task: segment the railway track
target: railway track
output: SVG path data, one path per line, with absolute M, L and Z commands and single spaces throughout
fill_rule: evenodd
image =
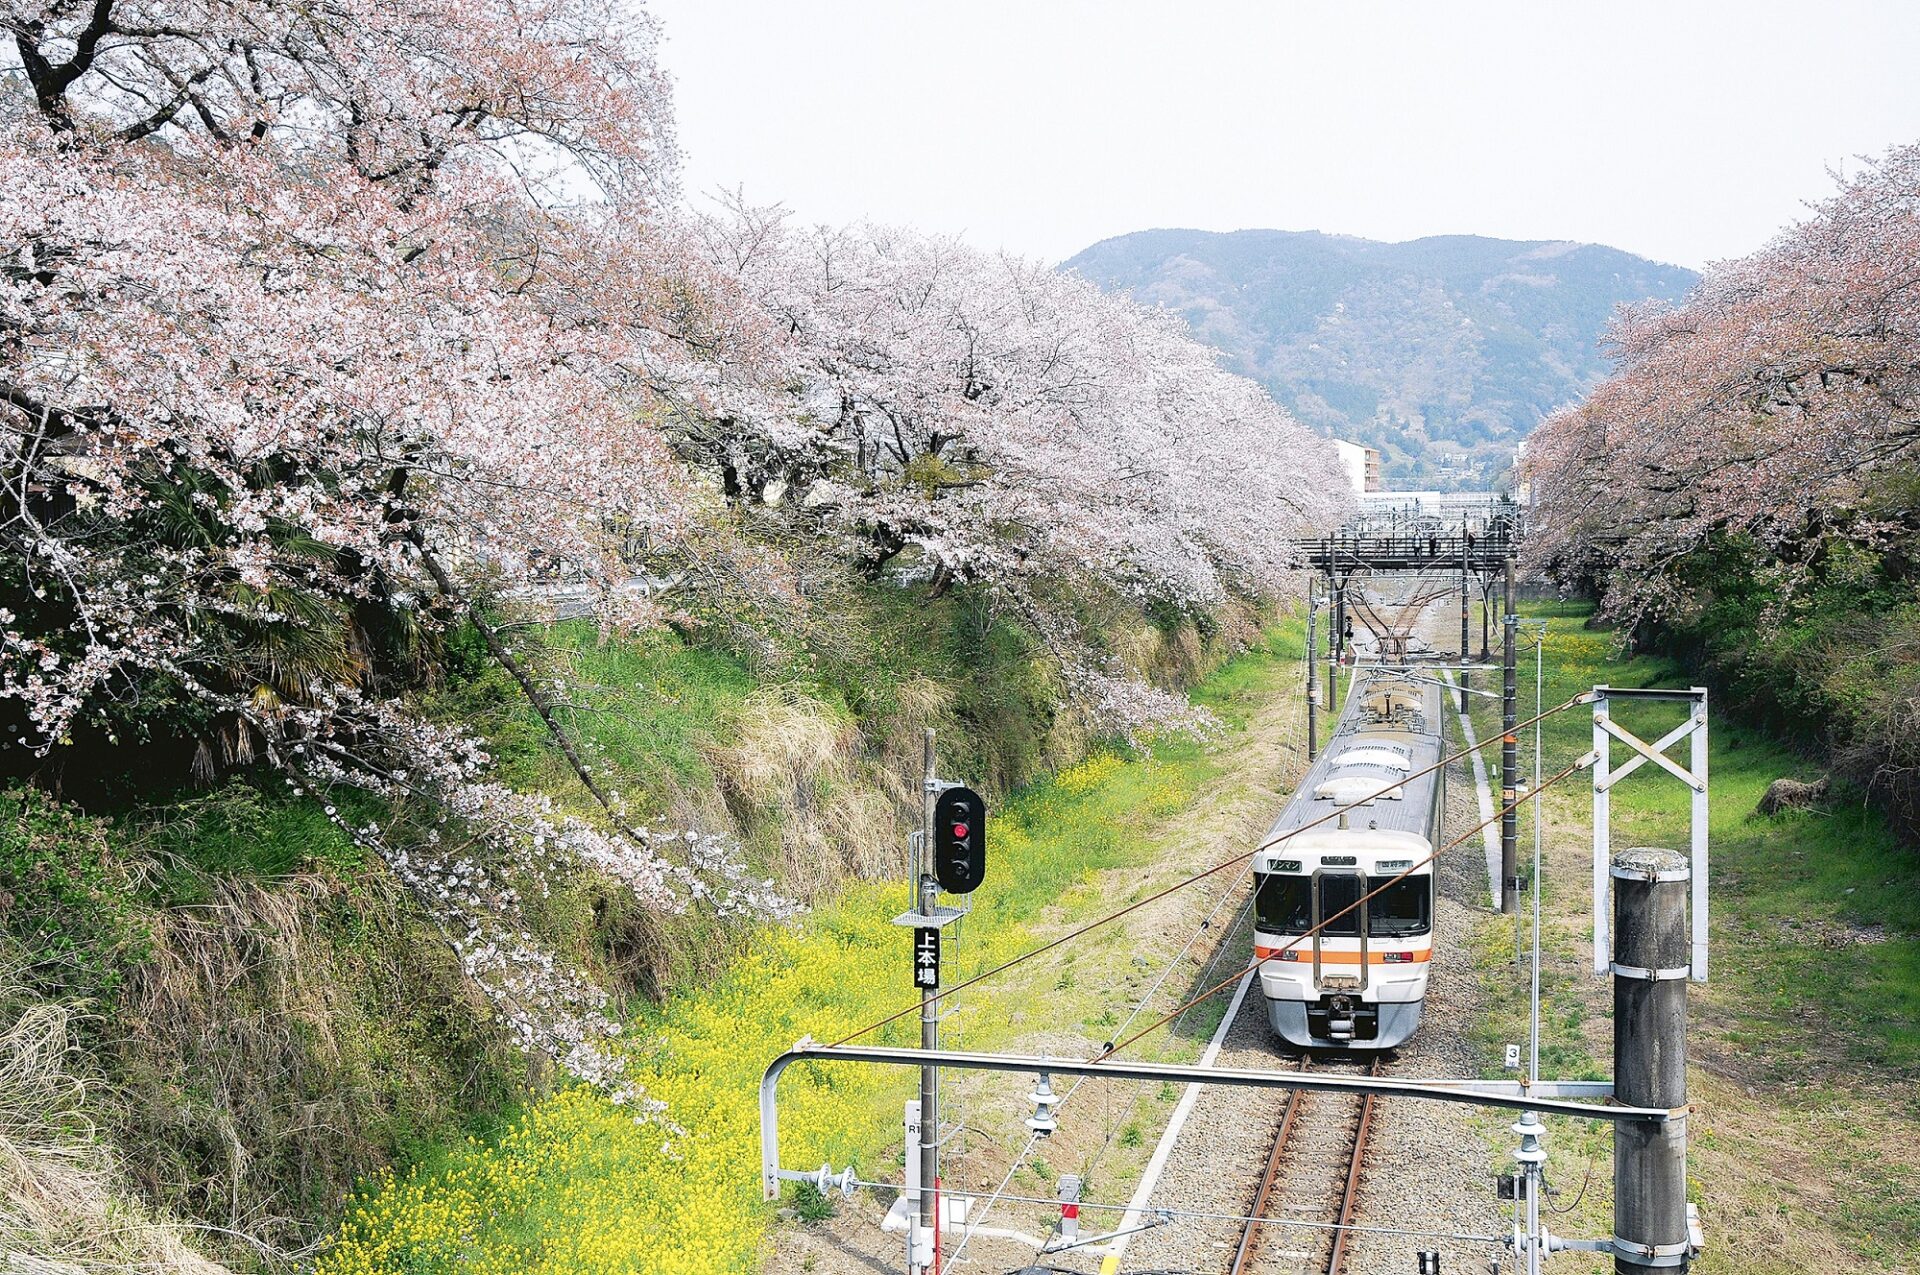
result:
M 1382 651 L 1392 658 L 1404 658 L 1410 647 L 1414 633 L 1430 604 L 1443 594 L 1446 590 L 1416 589 L 1410 597 L 1389 598 L 1372 593 L 1363 585 L 1348 588 L 1346 595 L 1351 614 L 1369 630 Z
M 1286 1272 L 1290 1275 L 1341 1275 L 1350 1234 L 1345 1230 L 1355 1215 L 1374 1112 L 1374 1097 L 1297 1091 L 1290 1092 L 1281 1114 L 1263 1172 L 1247 1212 L 1247 1219 L 1227 1275 Z M 1383 1067 L 1377 1056 L 1368 1064 L 1316 1064 L 1378 1076 Z M 1299 1069 L 1305 1071 L 1317 1065 L 1302 1055 Z M 1272 1221 L 1320 1225 L 1271 1225 Z

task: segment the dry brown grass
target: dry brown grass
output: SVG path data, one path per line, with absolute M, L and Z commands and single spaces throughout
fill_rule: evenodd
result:
M 226 1275 L 226 1268 L 195 1253 L 178 1226 L 160 1220 L 130 1197 L 121 1164 L 95 1128 L 91 1084 L 79 1073 L 68 1008 L 39 1002 L 18 1013 L 0 1038 L 0 1261 L 11 1275 Z
M 775 840 L 773 863 L 778 878 L 811 895 L 846 873 L 871 876 L 882 869 L 896 826 L 896 804 L 905 793 L 882 793 L 873 783 L 856 726 L 825 703 L 787 687 L 771 686 L 754 693 L 744 704 L 733 741 L 713 750 L 711 763 L 736 817 L 747 827 L 763 825 Z M 913 697 L 931 713 L 944 706 L 944 695 L 916 690 Z
M 488 1034 L 486 1006 L 460 977 L 446 948 L 397 888 L 371 878 L 350 890 L 320 877 L 296 876 L 269 886 L 241 879 L 215 879 L 207 902 L 155 911 L 150 952 L 129 979 L 101 1052 L 116 1081 L 100 1117 L 124 1146 L 143 1150 L 124 1170 L 144 1197 L 221 1228 L 210 1249 L 238 1252 L 251 1243 L 295 1250 L 309 1243 L 353 1182 L 386 1165 L 397 1133 L 445 1126 L 489 1095 L 467 1089 L 506 1049 Z

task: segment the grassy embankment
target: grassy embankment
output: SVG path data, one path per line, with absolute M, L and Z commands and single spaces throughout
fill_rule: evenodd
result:
M 1711 730 L 1712 983 L 1691 986 L 1691 1191 L 1701 1210 L 1709 1247 L 1697 1270 L 1749 1274 L 1820 1269 L 1920 1270 L 1920 942 L 1920 861 L 1856 795 L 1836 794 L 1822 810 L 1765 818 L 1754 807 L 1773 778 L 1814 776 L 1805 758 L 1715 702 Z M 1549 1078 L 1598 1077 L 1610 1070 L 1609 984 L 1587 972 L 1591 940 L 1591 788 L 1583 772 L 1546 793 L 1542 1073 Z M 1554 704 L 1596 684 L 1683 687 L 1698 677 L 1669 659 L 1617 657 L 1609 633 L 1586 630 L 1587 606 L 1546 604 L 1524 610 L 1547 621 L 1545 704 Z M 1554 1130 L 1550 1179 L 1570 1207 L 1592 1165 L 1584 1200 L 1551 1225 L 1569 1236 L 1611 1234 L 1610 1133 L 1572 1123 Z M 1685 845 L 1686 795 L 1678 781 L 1648 765 L 1614 790 L 1614 845 Z M 1525 971 L 1515 966 L 1512 922 L 1490 918 L 1477 929 L 1477 956 L 1492 1009 L 1479 1028 L 1488 1056 L 1526 1035 Z M 1590 748 L 1591 712 L 1584 705 L 1551 719 L 1545 734 L 1546 775 Z M 1679 707 L 1616 705 L 1615 720 L 1649 740 L 1679 720 Z M 1489 1147 L 1499 1161 L 1512 1149 L 1503 1122 L 1487 1122 Z M 1477 701 L 1476 724 L 1484 733 L 1498 729 L 1498 702 Z M 1531 715 L 1532 658 L 1522 657 L 1522 719 Z M 1530 821 L 1522 820 L 1522 866 L 1531 855 Z M 1580 1270 L 1585 1259 L 1569 1254 L 1553 1261 Z
M 473 1139 L 372 1184 L 351 1214 L 320 1275 L 379 1272 L 739 1271 L 755 1262 L 770 1211 L 758 1202 L 755 1086 L 771 1053 L 805 1033 L 829 1040 L 909 1003 L 904 938 L 887 920 L 905 904 L 898 881 L 846 885 L 792 926 L 769 928 L 744 939 L 715 980 L 635 1012 L 629 1036 L 633 1071 L 651 1096 L 667 1103 L 671 1124 L 644 1123 L 595 1095 L 569 1088 L 527 1107 L 497 1135 Z M 1216 743 L 1164 738 L 1148 756 L 1104 751 L 1020 791 L 992 821 L 993 873 L 974 899 L 956 973 L 980 969 L 1032 944 L 1037 934 L 1108 906 L 1111 870 L 1146 860 L 1157 848 L 1152 830 L 1182 812 L 1217 767 L 1232 734 Z M 783 1158 L 791 1164 L 849 1163 L 890 1176 L 891 1166 L 877 1162 L 896 1135 L 902 1078 L 874 1070 L 802 1066 L 783 1084 Z M 1298 634 L 1278 629 L 1262 645 L 1207 677 L 1193 696 L 1233 725 L 1247 704 L 1269 700 L 1292 671 Z M 969 1045 L 1007 1040 L 1035 1005 L 1017 995 L 998 997 L 965 1028 Z M 1085 1013 L 1095 1025 L 1111 1011 L 1111 988 L 1090 987 L 1075 995 L 1048 995 L 1048 1015 Z M 915 1028 L 905 1021 L 880 1038 L 904 1040 Z M 638 744 L 602 738 L 610 754 Z
M 87 1127 L 97 1172 L 58 1214 L 0 1228 L 0 1242 L 81 1262 L 99 1258 L 97 1208 L 119 1209 L 116 1192 L 190 1224 L 199 1243 L 238 1269 L 298 1267 L 255 1252 L 238 1231 L 291 1251 L 331 1232 L 352 1183 L 386 1166 L 428 1162 L 466 1135 L 493 1139 L 554 1084 L 550 1071 L 510 1049 L 420 906 L 336 832 L 313 801 L 291 798 L 271 775 L 241 775 L 216 791 L 159 791 L 130 772 L 85 811 L 21 787 L 0 827 L 0 1007 L 7 1021 L 59 1021 L 73 1036 L 61 1065 L 86 1085 L 73 1109 L 22 1111 L 18 1122 Z M 729 643 L 662 636 L 603 644 L 581 626 L 517 644 L 540 667 L 570 664 L 583 684 L 570 709 L 596 761 L 646 822 L 730 832 L 751 863 L 803 897 L 826 896 L 890 852 L 925 724 L 939 727 L 946 766 L 998 794 L 1087 754 L 1087 724 L 1062 705 L 1050 663 L 1029 636 L 981 597 L 957 590 L 938 600 L 883 585 L 845 588 L 804 631 L 773 625 Z M 614 991 L 623 1015 L 710 979 L 734 959 L 727 928 L 698 911 L 665 920 L 642 913 L 616 885 L 579 873 L 534 898 L 526 923 L 540 941 Z M 581 796 L 505 679 L 457 641 L 437 673 L 439 711 L 488 736 L 509 778 L 577 807 Z M 1128 665 L 1170 685 L 1190 684 L 1251 629 L 1232 614 L 1200 623 L 1086 600 L 1088 623 Z M 64 1199 L 18 1157 L 0 1181 L 0 1200 Z

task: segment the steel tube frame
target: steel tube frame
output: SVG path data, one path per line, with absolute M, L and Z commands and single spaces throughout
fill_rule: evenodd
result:
M 1691 791 L 1689 814 L 1690 920 L 1690 968 L 1693 982 L 1708 982 L 1709 892 L 1709 695 L 1705 687 L 1678 689 L 1596 686 L 1593 691 L 1593 750 L 1582 760 L 1593 767 L 1594 910 L 1593 969 L 1597 975 L 1607 973 L 1611 958 L 1610 914 L 1611 790 L 1621 780 L 1650 761 L 1681 780 Z M 1649 744 L 1612 722 L 1608 706 L 1611 700 L 1689 702 L 1688 719 Z M 1685 738 L 1690 740 L 1689 764 L 1685 768 L 1665 755 L 1667 748 Z M 1634 755 L 1616 770 L 1612 767 L 1611 750 L 1615 740 L 1627 745 Z
M 928 1066 L 1037 1075 L 1042 1073 L 1126 1080 L 1404 1097 L 1579 1118 L 1662 1123 L 1685 1116 L 1686 1112 L 1572 1100 L 1577 1097 L 1608 1098 L 1613 1087 L 1607 1082 L 1551 1082 L 1526 1086 L 1516 1082 L 1437 1079 L 1430 1080 L 1210 1068 L 1195 1065 L 1089 1061 L 951 1050 L 929 1051 L 898 1047 L 828 1046 L 802 1042 L 769 1063 L 759 1088 L 764 1189 L 770 1199 L 777 1195 L 779 1178 L 776 1087 L 781 1074 L 796 1061 L 833 1061 L 918 1068 Z

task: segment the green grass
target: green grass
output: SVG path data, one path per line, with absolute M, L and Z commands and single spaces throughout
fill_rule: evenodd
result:
M 511 1128 L 434 1158 L 402 1177 L 373 1184 L 353 1210 L 334 1251 L 320 1264 L 324 1275 L 509 1271 L 557 1274 L 583 1259 L 635 1270 L 743 1270 L 754 1262 L 769 1213 L 757 1200 L 754 1093 L 762 1067 L 775 1052 L 803 1034 L 830 1040 L 914 1002 L 906 979 L 905 936 L 886 921 L 906 903 L 904 883 L 853 885 L 791 927 L 743 939 L 737 958 L 718 978 L 639 1015 L 630 1029 L 635 1073 L 685 1130 L 667 1154 L 657 1129 L 635 1125 L 599 1098 L 572 1089 L 529 1108 Z M 1161 848 L 1151 832 L 1190 807 L 1200 786 L 1218 773 L 1230 735 L 1208 743 L 1170 737 L 1135 755 L 1107 750 L 1015 794 L 989 820 L 989 874 L 959 932 L 948 984 L 1008 959 L 1058 926 L 1111 908 L 1110 869 L 1148 862 Z M 879 1069 L 808 1063 L 794 1067 L 781 1086 L 783 1158 L 791 1164 L 855 1164 L 886 1177 L 885 1149 L 896 1133 L 907 1075 Z M 964 994 L 952 1036 L 970 1048 L 1003 1044 L 1077 1002 L 1055 992 L 1063 977 L 1003 980 Z M 1284 633 L 1207 678 L 1195 695 L 1230 721 L 1282 691 L 1295 668 Z M 911 1023 L 883 1031 L 881 1039 L 906 1039 Z
M 346 880 L 366 866 L 366 855 L 313 801 L 284 798 L 243 782 L 235 782 L 212 792 L 184 798 L 167 806 L 146 808 L 120 820 L 120 837 L 157 856 L 162 872 L 155 884 L 156 901 L 174 905 L 204 902 L 214 877 L 239 877 L 272 881 L 302 870 L 320 870 Z M 344 791 L 333 799 L 346 804 L 356 817 L 369 817 L 372 803 Z
M 1710 886 L 1713 904 L 1710 964 L 1717 996 L 1736 1013 L 1736 1029 L 1766 1038 L 1770 1058 L 1782 1067 L 1866 1066 L 1920 1076 L 1920 862 L 1856 794 L 1833 798 L 1826 810 L 1767 818 L 1754 812 L 1765 789 L 1776 777 L 1816 778 L 1819 770 L 1796 750 L 1740 722 L 1715 702 L 1710 721 Z M 1696 678 L 1670 659 L 1613 657 L 1610 634 L 1583 630 L 1584 608 L 1562 603 L 1549 613 L 1547 705 L 1599 683 L 1628 687 L 1694 685 Z M 1686 847 L 1688 793 L 1676 779 L 1648 764 L 1613 789 L 1613 844 Z M 1546 734 L 1547 772 L 1591 747 L 1591 710 L 1583 706 L 1553 718 Z M 1614 721 L 1649 740 L 1682 719 L 1682 707 L 1613 702 Z M 1835 936 L 1864 931 L 1884 935 L 1879 941 L 1834 948 Z M 1576 792 L 1588 788 L 1583 774 L 1565 783 Z M 1615 744 L 1616 766 L 1626 749 Z
M 583 755 L 626 800 L 637 821 L 669 819 L 683 796 L 713 791 L 712 751 L 735 737 L 740 716 L 756 693 L 803 697 L 840 723 L 856 725 L 863 739 L 876 744 L 933 709 L 942 720 L 943 763 L 987 792 L 1006 793 L 1048 768 L 1050 736 L 1059 714 L 1059 687 L 1047 655 L 1023 627 L 975 591 L 955 590 L 937 599 L 890 585 L 846 585 L 796 633 L 755 634 L 738 653 L 718 638 L 691 642 L 670 631 L 605 637 L 587 620 L 515 635 L 518 653 L 544 685 L 561 678 L 570 684 L 556 716 L 575 736 Z M 456 663 L 465 671 L 440 693 L 434 711 L 484 735 L 507 783 L 551 793 L 571 808 L 584 811 L 588 801 L 509 676 L 479 656 L 476 635 L 455 642 Z
M 1845 1207 L 1817 1218 L 1865 1262 L 1885 1262 L 1920 1253 L 1920 1177 L 1911 1162 L 1832 1138 L 1832 1113 L 1845 1110 L 1875 1126 L 1920 1115 L 1920 861 L 1855 794 L 1837 793 L 1825 809 L 1763 818 L 1754 808 L 1772 779 L 1817 777 L 1818 769 L 1806 756 L 1712 700 L 1709 797 L 1712 915 L 1710 985 L 1691 988 L 1694 1062 L 1741 1085 L 1724 1105 L 1812 1158 L 1812 1171 L 1854 1181 Z M 1581 771 L 1546 796 L 1562 849 L 1545 880 L 1542 1073 L 1551 1079 L 1604 1076 L 1606 1028 L 1587 1019 L 1606 1010 L 1605 984 L 1585 972 L 1590 943 L 1591 887 L 1584 868 L 1591 780 Z M 1590 609 L 1574 603 L 1524 607 L 1523 614 L 1548 620 L 1544 703 L 1551 706 L 1595 685 L 1689 687 L 1699 679 L 1669 658 L 1617 656 L 1611 634 L 1584 628 Z M 1613 845 L 1686 848 L 1688 796 L 1680 781 L 1648 764 L 1613 789 Z M 1512 921 L 1488 918 L 1473 937 L 1488 1010 L 1475 1031 L 1492 1066 L 1501 1043 L 1525 1040 L 1525 977 L 1513 963 Z M 1544 737 L 1547 775 L 1591 748 L 1591 709 L 1582 704 L 1549 720 Z M 1613 702 L 1614 720 L 1648 740 L 1680 721 L 1683 707 Z M 1572 1126 L 1557 1131 L 1556 1160 L 1576 1165 L 1607 1150 L 1606 1131 Z M 1475 701 L 1476 726 L 1485 734 L 1497 729 L 1497 702 Z M 1531 655 L 1523 655 L 1521 718 L 1531 715 Z M 1716 1202 L 1737 1214 L 1751 1205 L 1729 1182 Z M 1696 1182 L 1695 1197 L 1716 1203 L 1715 1180 Z M 1530 851 L 1529 820 L 1522 819 L 1522 867 Z M 1703 1121 L 1702 1152 L 1715 1146 L 1711 1125 Z M 1757 1212 L 1793 1207 L 1769 1199 Z M 1523 766 L 1530 766 L 1530 740 L 1523 740 Z
M 578 620 L 554 627 L 525 654 L 546 679 L 569 673 L 577 682 L 558 714 L 593 764 L 610 768 L 612 785 L 629 795 L 637 819 L 658 817 L 662 798 L 679 789 L 706 786 L 712 779 L 707 751 L 725 737 L 747 698 L 761 683 L 740 660 L 661 631 L 602 641 L 594 625 Z M 447 690 L 436 709 L 485 735 L 504 783 L 557 793 L 576 805 L 586 799 L 539 721 L 504 671 L 489 668 Z

